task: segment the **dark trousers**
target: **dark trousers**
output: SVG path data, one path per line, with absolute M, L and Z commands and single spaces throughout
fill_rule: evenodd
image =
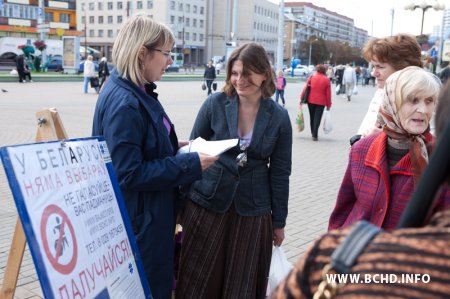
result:
M 284 94 L 284 90 L 278 90 L 277 88 L 276 93 L 276 101 L 278 104 L 278 100 L 280 96 L 281 98 L 283 105 L 285 104 Z
M 310 125 L 312 137 L 317 138 L 318 136 L 318 132 L 321 121 L 321 120 L 325 106 L 314 104 L 312 104 L 308 103 L 308 107 L 310 118 Z
M 213 81 L 212 79 L 206 79 L 206 82 L 208 90 L 208 95 L 212 94 L 212 88 L 211 90 Z
M 107 76 L 99 76 L 100 84 L 98 90 L 102 90 L 101 89 L 107 78 Z
M 25 72 L 22 70 L 17 69 L 19 70 L 17 70 L 19 78 L 19 82 L 21 82 L 25 81 Z

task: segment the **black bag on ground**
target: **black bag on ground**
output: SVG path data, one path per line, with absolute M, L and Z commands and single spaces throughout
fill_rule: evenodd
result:
M 90 80 L 90 84 L 92 88 L 99 87 L 99 78 L 97 77 L 91 77 Z

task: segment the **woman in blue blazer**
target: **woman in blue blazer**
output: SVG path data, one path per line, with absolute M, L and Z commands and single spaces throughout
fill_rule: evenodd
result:
M 175 227 L 176 203 L 178 199 L 178 186 L 201 178 L 202 172 L 218 158 L 196 153 L 174 155 L 183 143 L 178 141 L 173 125 L 158 99 L 158 94 L 153 91 L 156 87 L 154 82 L 160 80 L 166 67 L 173 63 L 170 52 L 174 43 L 174 38 L 169 28 L 164 25 L 154 21 L 148 16 L 139 15 L 128 20 L 120 31 L 113 47 L 113 57 L 116 67 L 100 93 L 95 110 L 93 125 L 93 135 L 103 135 L 108 146 L 114 167 L 131 221 L 153 298 L 171 298 L 173 278 L 173 240 Z
M 291 171 L 292 139 L 292 127 L 287 111 L 273 101 L 270 97 L 275 91 L 273 72 L 264 48 L 252 42 L 238 48 L 231 54 L 227 66 L 226 84 L 222 92 L 213 94 L 205 101 L 198 114 L 190 138 L 202 137 L 207 140 L 220 140 L 240 137 L 240 145 L 221 155 L 215 163 L 203 173 L 203 178 L 190 185 L 186 195 L 188 199 L 183 216 L 183 241 L 179 277 L 176 293 L 176 298 L 265 298 L 271 258 L 272 244 L 279 246 L 283 242 L 288 206 L 289 178 Z

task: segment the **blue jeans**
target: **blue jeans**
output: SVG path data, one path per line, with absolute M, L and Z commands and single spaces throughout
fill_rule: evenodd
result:
M 84 77 L 84 81 L 83 88 L 84 93 L 88 93 L 88 87 L 90 82 L 90 78 L 92 77 Z M 98 87 L 95 87 L 95 90 L 98 94 Z
M 279 96 L 280 96 L 282 101 L 283 105 L 285 104 L 284 94 L 284 90 L 278 90 L 277 88 L 276 93 L 276 102 L 278 103 Z

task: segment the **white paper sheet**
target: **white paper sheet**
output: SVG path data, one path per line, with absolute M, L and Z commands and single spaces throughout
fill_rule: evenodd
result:
M 200 137 L 199 137 L 194 140 L 189 142 L 189 144 L 182 147 L 178 150 L 177 154 L 187 153 L 192 152 L 198 152 L 210 155 L 215 156 L 219 155 L 233 147 L 237 145 L 240 139 L 231 139 L 215 141 L 207 141 Z

